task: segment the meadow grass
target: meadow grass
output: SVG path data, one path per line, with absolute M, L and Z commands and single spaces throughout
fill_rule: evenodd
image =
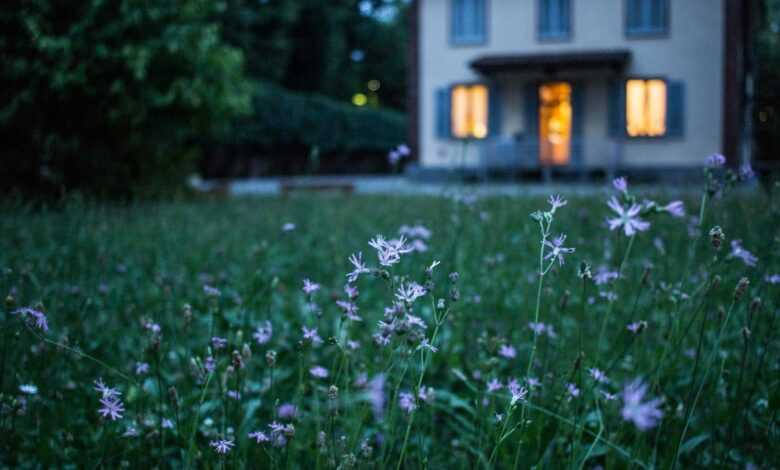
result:
M 774 467 L 778 461 L 778 280 L 779 205 L 763 192 L 707 198 L 703 212 L 699 196 L 683 200 L 688 215 L 645 214 L 649 229 L 630 236 L 606 226 L 610 211 L 604 195 L 568 198 L 568 204 L 553 211 L 545 198 L 412 197 L 311 195 L 214 201 L 189 201 L 121 206 L 73 201 L 53 209 L 6 203 L 0 223 L 0 291 L 6 298 L 2 319 L 0 461 L 8 467 L 369 468 L 602 468 Z M 350 255 L 360 252 L 367 267 L 345 291 Z M 392 243 L 367 245 L 379 233 L 393 240 L 403 225 L 412 253 Z M 550 255 L 555 246 L 577 249 L 559 255 Z M 757 257 L 755 266 L 748 266 L 744 249 Z M 665 193 L 644 195 L 665 204 Z M 560 232 L 569 236 L 559 245 L 554 242 Z

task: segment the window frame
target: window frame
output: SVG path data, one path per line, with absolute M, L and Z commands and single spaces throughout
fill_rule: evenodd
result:
M 489 31 L 490 21 L 490 0 L 480 0 L 484 6 L 483 19 L 483 33 L 481 37 L 461 37 L 456 35 L 455 26 L 456 4 L 457 0 L 448 0 L 448 19 L 449 45 L 457 47 L 475 47 L 484 46 L 488 44 L 490 29 Z M 472 1 L 479 1 L 477 0 L 469 0 Z
M 573 32 L 574 27 L 573 22 L 575 15 L 573 14 L 574 4 L 574 0 L 568 0 L 568 6 L 567 18 L 568 22 L 568 29 L 565 33 L 561 34 L 545 32 L 542 29 L 542 15 L 544 10 L 543 6 L 545 2 L 549 2 L 551 0 L 538 0 L 535 2 L 536 6 L 536 33 L 537 41 L 541 43 L 570 42 L 573 40 L 574 33 Z
M 668 122 L 669 118 L 669 85 L 670 81 L 667 76 L 649 75 L 647 76 L 629 76 L 621 81 L 623 101 L 623 118 L 622 129 L 624 137 L 631 141 L 640 141 L 645 140 L 650 141 L 670 139 Z M 628 103 L 627 86 L 628 82 L 633 80 L 649 81 L 654 80 L 663 81 L 665 86 L 665 107 L 664 124 L 665 128 L 663 134 L 653 136 L 647 135 L 633 136 L 628 133 L 628 118 L 627 111 Z
M 489 82 L 477 80 L 472 81 L 453 82 L 448 86 L 448 98 L 450 101 L 449 124 L 449 134 L 451 140 L 460 141 L 484 141 L 490 138 L 491 134 L 490 129 L 491 125 L 490 121 L 491 117 L 490 103 L 492 90 Z M 485 87 L 487 101 L 486 102 L 486 135 L 483 137 L 476 137 L 472 135 L 464 137 L 456 136 L 453 130 L 453 122 L 454 110 L 452 103 L 453 92 L 455 88 L 461 86 L 468 88 L 475 86 L 481 86 Z
M 671 21 L 671 0 L 642 0 L 645 1 L 656 1 L 661 3 L 663 7 L 663 23 L 661 29 L 633 29 L 629 23 L 630 11 L 630 5 L 632 0 L 624 0 L 623 4 L 624 8 L 624 34 L 627 39 L 661 39 L 670 37 Z

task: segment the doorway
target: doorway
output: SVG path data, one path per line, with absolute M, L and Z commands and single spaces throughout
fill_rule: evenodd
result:
M 569 165 L 571 154 L 572 124 L 572 85 L 567 82 L 552 82 L 539 85 L 539 131 L 540 153 L 539 158 L 542 166 L 554 166 Z

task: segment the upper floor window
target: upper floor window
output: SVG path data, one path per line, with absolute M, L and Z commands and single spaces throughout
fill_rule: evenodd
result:
M 626 81 L 626 131 L 629 137 L 659 137 L 666 135 L 667 109 L 667 85 L 665 81 L 660 79 L 631 79 Z
M 539 7 L 538 11 L 539 15 L 539 38 L 543 40 L 546 39 L 568 39 L 570 35 L 570 0 L 539 0 Z
M 488 91 L 487 86 L 480 84 L 472 85 L 457 85 L 452 88 L 451 95 L 451 135 L 456 138 L 472 138 L 481 139 L 486 137 L 488 133 Z
M 451 16 L 452 21 L 451 30 L 451 39 L 453 44 L 480 44 L 486 41 L 486 0 L 451 0 L 452 7 Z
M 627 28 L 626 33 L 630 36 L 657 35 L 667 34 L 668 28 L 668 17 L 669 9 L 668 0 L 627 0 L 627 13 L 626 11 Z

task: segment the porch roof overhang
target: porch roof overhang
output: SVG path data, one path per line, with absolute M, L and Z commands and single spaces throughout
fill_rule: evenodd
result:
M 624 50 L 592 50 L 565 52 L 525 54 L 508 54 L 486 55 L 478 57 L 470 62 L 470 68 L 485 75 L 504 72 L 535 72 L 552 73 L 562 69 L 610 69 L 616 71 L 622 71 L 631 60 L 631 50 Z

